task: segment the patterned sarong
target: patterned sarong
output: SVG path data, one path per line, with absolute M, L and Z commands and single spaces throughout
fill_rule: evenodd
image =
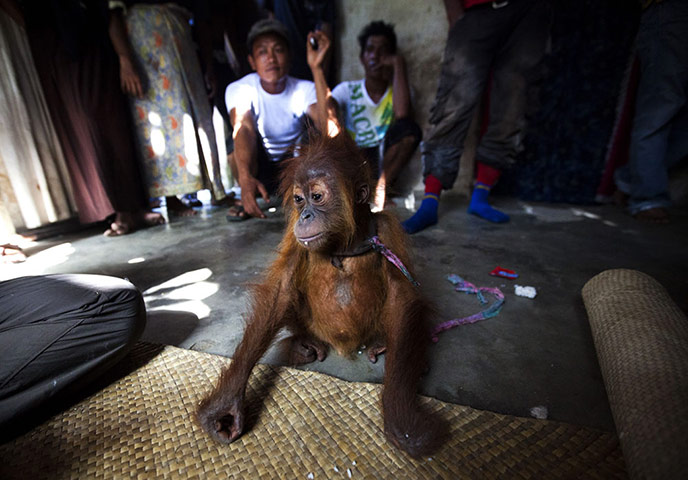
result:
M 215 199 L 222 199 L 225 195 L 222 183 L 217 145 L 213 127 L 211 107 L 207 97 L 199 61 L 192 41 L 187 11 L 169 4 L 155 5 L 135 5 L 128 10 L 126 17 L 127 30 L 138 65 L 145 91 L 143 99 L 132 98 L 131 102 L 137 139 L 139 144 L 149 196 L 154 197 L 184 194 L 210 187 Z

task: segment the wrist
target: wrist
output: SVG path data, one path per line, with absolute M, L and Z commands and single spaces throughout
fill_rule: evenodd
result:
M 130 68 L 133 64 L 133 63 L 131 58 L 129 54 L 123 53 L 118 55 L 119 57 L 120 64 L 124 66 L 129 66 Z
M 324 73 L 322 63 L 317 63 L 315 64 L 309 64 L 310 69 L 313 74 L 320 73 Z

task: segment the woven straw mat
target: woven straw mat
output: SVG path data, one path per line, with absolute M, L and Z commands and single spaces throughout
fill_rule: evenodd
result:
M 653 479 L 688 478 L 688 318 L 673 301 L 665 289 L 653 278 L 641 272 L 625 269 L 616 269 L 603 272 L 591 279 L 583 288 L 582 294 L 588 314 L 595 345 L 609 400 L 629 472 L 633 478 Z
M 507 416 L 423 398 L 425 407 L 447 419 L 451 432 L 444 446 L 431 457 L 415 460 L 393 447 L 383 436 L 379 401 L 381 385 L 345 382 L 322 374 L 281 367 L 256 365 L 247 389 L 248 427 L 241 438 L 229 446 L 217 444 L 193 421 L 195 406 L 212 386 L 229 359 L 183 349 L 139 344 L 128 358 L 137 369 L 96 394 L 12 442 L 0 446 L 0 479 L 68 478 L 276 478 L 280 479 L 335 478 L 351 479 L 444 478 L 625 478 L 625 469 L 617 439 L 613 434 L 557 422 Z

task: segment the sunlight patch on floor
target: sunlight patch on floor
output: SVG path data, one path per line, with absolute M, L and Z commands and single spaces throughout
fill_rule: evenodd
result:
M 202 301 L 219 291 L 219 284 L 205 281 L 212 276 L 212 272 L 208 267 L 196 270 L 187 272 L 148 289 L 143 293 L 146 306 L 148 311 L 182 311 L 191 313 L 200 319 L 210 316 L 211 308 Z

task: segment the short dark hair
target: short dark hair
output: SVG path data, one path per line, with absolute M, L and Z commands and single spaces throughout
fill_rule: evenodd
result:
M 367 41 L 370 36 L 383 36 L 388 40 L 392 55 L 395 54 L 397 49 L 397 38 L 394 29 L 394 25 L 386 23 L 382 21 L 373 21 L 364 27 L 361 32 L 357 37 L 360 45 L 360 55 L 363 55 Z

